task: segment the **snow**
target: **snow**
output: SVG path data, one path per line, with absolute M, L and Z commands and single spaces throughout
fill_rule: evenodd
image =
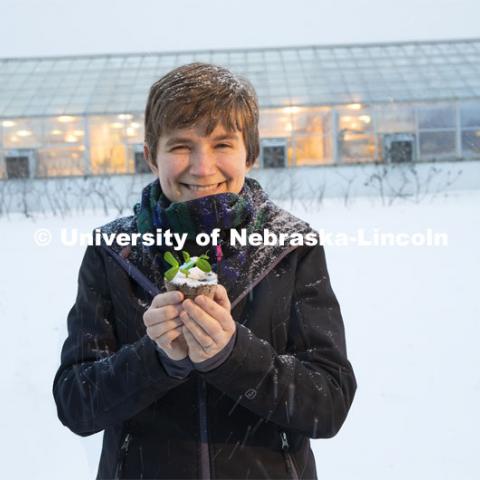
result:
M 480 192 L 455 192 L 432 202 L 397 203 L 389 207 L 369 199 L 353 199 L 347 208 L 341 200 L 329 199 L 316 208 L 286 207 L 317 229 L 352 232 L 358 228 L 397 232 L 423 231 L 428 228 L 449 234 L 448 247 L 394 247 L 326 246 L 326 256 L 332 285 L 340 303 L 345 323 L 349 359 L 354 367 L 358 383 L 356 397 L 348 417 L 339 434 L 333 439 L 312 441 L 319 478 L 349 479 L 475 479 L 480 471 L 477 434 L 480 423 L 480 356 L 477 343 L 480 336 L 477 268 L 480 264 L 478 241 L 480 230 Z M 101 444 L 101 434 L 82 439 L 62 426 L 57 418 L 51 388 L 66 330 L 66 316 L 75 299 L 77 274 L 85 246 L 65 247 L 59 242 L 62 227 L 76 228 L 85 233 L 112 219 L 102 214 L 91 213 L 77 218 L 39 217 L 33 220 L 15 216 L 0 219 L 1 251 L 0 313 L 3 323 L 1 342 L 4 366 L 0 391 L 2 411 L 0 449 L 5 453 L 2 468 L 4 478 L 71 479 L 95 478 Z M 50 229 L 54 237 L 50 246 L 38 247 L 33 242 L 34 232 L 42 227 Z

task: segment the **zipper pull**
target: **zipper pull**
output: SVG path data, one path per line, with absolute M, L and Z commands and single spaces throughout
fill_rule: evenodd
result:
M 123 451 L 127 451 L 130 441 L 130 437 L 131 437 L 130 433 L 127 433 L 127 434 L 122 445 L 120 449 Z
M 282 446 L 281 445 L 282 450 L 287 450 L 289 449 L 289 445 L 286 433 L 285 432 L 281 432 L 281 436 Z

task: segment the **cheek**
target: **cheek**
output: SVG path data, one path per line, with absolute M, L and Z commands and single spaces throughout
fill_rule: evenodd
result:
M 180 161 L 175 162 L 171 161 L 167 161 L 159 165 L 159 177 L 167 182 L 175 181 L 180 175 L 182 171 L 182 165 Z
M 243 156 L 239 156 L 233 159 L 231 158 L 225 160 L 218 163 L 219 168 L 227 175 L 231 178 L 241 180 L 246 174 L 246 160 Z

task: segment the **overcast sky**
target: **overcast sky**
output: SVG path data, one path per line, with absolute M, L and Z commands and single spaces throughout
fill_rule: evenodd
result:
M 408 40 L 443 39 L 480 37 L 480 0 L 236 0 L 76 0 L 1 0 L 0 57 L 14 57 L 74 54 L 191 50 L 249 47 L 378 42 Z

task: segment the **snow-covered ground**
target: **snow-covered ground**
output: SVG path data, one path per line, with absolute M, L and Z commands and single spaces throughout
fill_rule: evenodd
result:
M 385 207 L 371 199 L 356 199 L 346 208 L 341 201 L 328 200 L 320 207 L 295 207 L 291 210 L 317 228 L 335 232 L 353 232 L 364 227 L 368 236 L 376 228 L 384 232 L 424 232 L 427 228 L 448 234 L 448 247 L 394 247 L 326 246 L 327 262 L 333 286 L 341 305 L 346 329 L 348 353 L 357 377 L 358 389 L 350 414 L 340 433 L 332 439 L 312 441 L 319 478 L 354 480 L 367 479 L 442 479 L 463 480 L 479 478 L 478 433 L 480 426 L 479 282 L 477 278 L 480 256 L 478 242 L 480 235 L 480 192 L 460 192 L 417 204 L 404 202 Z M 15 479 L 84 480 L 95 476 L 102 435 L 85 438 L 77 437 L 61 425 L 57 418 L 51 388 L 53 377 L 58 366 L 60 349 L 66 333 L 65 317 L 75 298 L 77 273 L 85 247 L 62 247 L 59 232 L 63 226 L 86 232 L 110 219 L 103 214 L 64 218 L 40 217 L 33 220 L 16 216 L 0 220 L 0 317 L 2 321 L 1 344 L 3 371 L 0 385 L 2 478 Z M 44 248 L 35 245 L 32 234 L 40 228 L 49 228 L 53 235 L 53 242 Z

